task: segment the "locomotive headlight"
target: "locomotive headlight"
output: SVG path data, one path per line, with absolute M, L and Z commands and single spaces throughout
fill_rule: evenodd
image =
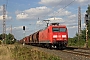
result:
M 53 38 L 57 38 L 57 35 L 53 35 Z
M 62 38 L 66 38 L 66 35 L 62 35 Z

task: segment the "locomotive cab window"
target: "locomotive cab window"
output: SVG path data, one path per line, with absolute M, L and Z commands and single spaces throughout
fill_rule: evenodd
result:
M 52 28 L 52 31 L 55 32 L 59 32 L 59 28 Z
M 66 32 L 66 28 L 60 28 L 60 32 Z
M 66 32 L 66 28 L 52 28 L 52 31 L 55 32 Z

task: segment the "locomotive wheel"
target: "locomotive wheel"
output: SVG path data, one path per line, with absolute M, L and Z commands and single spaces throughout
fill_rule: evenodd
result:
M 58 44 L 57 47 L 58 50 L 61 49 L 59 50 L 63 49 L 63 45 L 62 44 Z
M 52 44 L 49 44 L 49 49 L 52 49 Z

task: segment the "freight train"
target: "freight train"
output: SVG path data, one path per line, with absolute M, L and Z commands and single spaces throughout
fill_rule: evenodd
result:
M 42 30 L 40 30 L 28 36 L 27 36 L 21 40 L 20 39 L 20 43 L 30 44 L 37 45 L 38 45 L 49 48 L 53 48 L 53 47 L 58 49 L 63 48 L 65 48 L 67 46 L 68 40 L 68 30 L 66 26 L 65 25 L 61 25 L 58 23 L 51 23 L 50 26 L 49 26 L 46 28 Z

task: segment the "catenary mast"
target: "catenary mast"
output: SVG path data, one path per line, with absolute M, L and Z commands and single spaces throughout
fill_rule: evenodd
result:
M 6 15 L 5 4 L 3 6 L 3 41 L 4 39 L 6 44 L 6 24 L 5 19 L 6 21 Z
M 81 9 L 82 8 L 78 7 L 78 42 L 80 40 L 81 28 Z

